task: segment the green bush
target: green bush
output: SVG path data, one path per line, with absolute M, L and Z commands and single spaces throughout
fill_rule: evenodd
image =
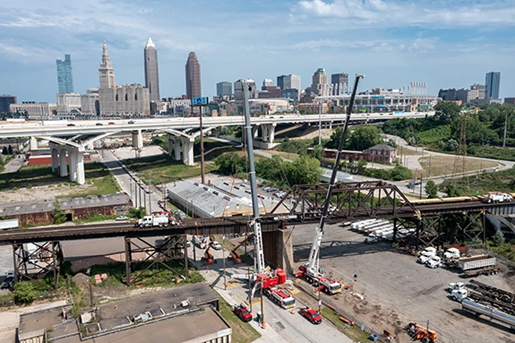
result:
M 15 302 L 20 303 L 30 303 L 35 300 L 38 296 L 38 293 L 33 282 L 29 281 L 22 281 L 15 284 L 14 290 Z

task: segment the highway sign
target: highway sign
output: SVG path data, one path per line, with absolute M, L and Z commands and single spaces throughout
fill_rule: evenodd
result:
M 192 105 L 195 106 L 203 106 L 208 105 L 208 98 L 206 97 L 196 97 L 192 98 Z

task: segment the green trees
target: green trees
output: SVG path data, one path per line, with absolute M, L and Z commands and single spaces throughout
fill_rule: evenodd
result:
M 412 171 L 409 169 L 400 165 L 396 165 L 390 172 L 390 178 L 395 181 L 407 180 L 412 178 L 413 176 Z
M 144 207 L 140 207 L 138 208 L 131 208 L 130 207 L 128 216 L 132 218 L 139 219 L 144 218 L 142 217 L 146 216 L 146 210 Z
M 437 198 L 438 188 L 434 181 L 432 180 L 428 180 L 425 187 L 425 191 L 427 194 L 429 199 L 430 198 Z
M 493 242 L 496 246 L 500 246 L 505 243 L 505 238 L 503 233 L 501 230 L 497 230 L 495 234 L 492 236 L 492 240 Z
M 363 150 L 371 147 L 381 142 L 380 131 L 376 126 L 366 125 L 357 127 L 350 135 L 344 145 L 344 147 L 349 149 L 356 150 Z M 333 132 L 330 137 L 329 141 L 326 145 L 327 148 L 336 149 L 338 148 L 343 128 L 338 126 Z
M 295 184 L 311 184 L 319 182 L 322 171 L 320 167 L 320 163 L 317 159 L 307 156 L 301 156 L 292 162 L 284 161 L 279 157 L 274 155 L 272 158 L 264 158 L 256 162 L 256 173 L 263 178 L 272 181 L 286 182 L 291 186 Z
M 228 175 L 234 175 L 247 169 L 247 160 L 246 156 L 240 156 L 233 152 L 231 153 L 224 154 L 215 159 L 215 163 L 218 167 L 218 171 L 223 174 Z
M 450 124 L 460 115 L 461 111 L 461 107 L 455 103 L 450 101 L 442 101 L 434 106 L 435 114 L 435 120 L 442 124 Z

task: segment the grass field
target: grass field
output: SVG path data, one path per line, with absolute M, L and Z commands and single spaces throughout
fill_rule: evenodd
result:
M 454 170 L 456 156 L 427 156 L 419 159 L 420 164 L 424 169 L 424 177 L 431 176 L 443 175 L 447 174 L 449 176 L 458 173 L 463 173 L 463 158 L 458 156 L 458 161 Z M 498 166 L 496 162 L 477 159 L 466 158 L 465 167 L 465 172 L 486 169 Z
M 455 183 L 459 192 L 464 195 L 468 195 L 485 194 L 490 191 L 498 191 L 511 193 L 515 191 L 515 169 L 511 169 L 492 173 L 480 173 L 476 175 L 447 181 L 448 183 L 453 184 Z
M 251 325 L 240 320 L 232 311 L 232 307 L 220 296 L 220 313 L 224 319 L 228 322 L 232 329 L 232 343 L 250 343 L 262 336 L 261 334 L 254 329 Z
M 102 163 L 86 163 L 84 166 L 85 170 L 86 184 L 93 184 L 85 190 L 83 186 L 76 185 L 75 183 L 69 182 L 68 178 L 61 177 L 53 172 L 52 174 L 51 166 L 24 166 L 19 170 L 12 173 L 0 174 L 0 190 L 15 190 L 24 187 L 28 188 L 38 186 L 56 184 L 63 184 L 65 181 L 71 192 L 62 195 L 63 197 L 93 195 L 117 193 L 119 188 L 109 171 Z M 75 187 L 81 187 L 81 190 L 76 192 L 72 189 Z

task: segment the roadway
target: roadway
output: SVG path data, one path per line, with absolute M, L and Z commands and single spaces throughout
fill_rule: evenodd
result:
M 23 122 L 1 123 L 0 128 L 0 138 L 39 136 L 70 136 L 90 134 L 92 135 L 106 133 L 129 132 L 135 130 L 160 130 L 173 129 L 177 130 L 199 128 L 199 117 L 177 117 L 175 118 L 165 118 L 125 120 L 72 121 L 40 122 Z M 284 115 L 271 115 L 251 118 L 251 124 L 256 125 L 279 124 L 319 123 L 319 115 L 311 115 L 282 114 Z M 400 114 L 390 115 L 384 113 L 356 113 L 351 116 L 351 121 L 385 120 L 395 118 L 421 118 L 427 115 L 434 115 L 434 112 L 408 112 Z M 204 117 L 203 122 L 204 127 L 233 126 L 240 126 L 244 124 L 244 116 L 227 116 L 223 117 Z M 347 114 L 323 114 L 320 119 L 323 123 L 344 122 Z M 75 126 L 67 126 L 71 124 Z

